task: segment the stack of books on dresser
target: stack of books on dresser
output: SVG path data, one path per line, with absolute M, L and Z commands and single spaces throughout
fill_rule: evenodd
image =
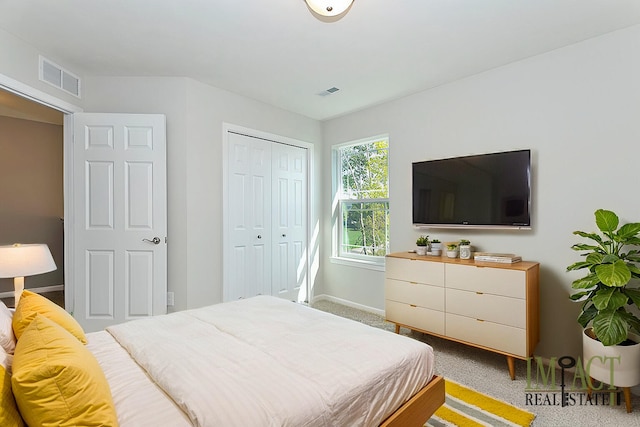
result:
M 474 255 L 474 261 L 485 262 L 508 263 L 506 264 L 519 262 L 522 260 L 521 257 L 514 254 L 495 253 L 481 252 L 476 252 Z

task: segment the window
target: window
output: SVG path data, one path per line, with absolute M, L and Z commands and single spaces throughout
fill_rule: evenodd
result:
M 334 147 L 335 187 L 335 209 L 336 227 L 334 251 L 336 256 L 383 265 L 385 256 L 389 248 L 388 150 L 388 137 L 380 137 Z

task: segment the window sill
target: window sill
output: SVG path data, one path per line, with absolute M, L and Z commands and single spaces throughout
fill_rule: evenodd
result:
M 336 256 L 330 258 L 330 262 L 336 264 L 359 268 L 361 268 L 378 271 L 385 271 L 385 267 L 384 258 L 382 262 L 378 261 L 374 261 L 364 260 L 342 257 L 334 257 Z

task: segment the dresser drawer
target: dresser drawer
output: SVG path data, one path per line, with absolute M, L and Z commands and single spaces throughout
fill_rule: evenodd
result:
M 446 287 L 464 290 L 474 291 L 524 299 L 526 298 L 526 271 L 504 269 L 488 267 L 468 266 L 452 264 L 446 264 L 445 268 L 446 280 Z
M 385 299 L 392 300 L 398 302 L 415 305 L 440 311 L 444 311 L 444 288 L 442 287 L 395 280 L 396 279 L 385 279 Z
M 401 303 L 389 300 L 386 300 L 386 305 L 385 309 L 387 321 L 399 323 L 429 332 L 441 335 L 444 335 L 444 312 L 408 304 Z
M 444 286 L 444 264 L 439 262 L 435 262 L 387 257 L 385 269 L 386 273 L 384 277 L 388 278 L 437 286 Z
M 516 328 L 487 321 L 481 321 L 471 318 L 454 314 L 446 313 L 446 335 L 450 338 L 456 339 L 523 357 L 527 357 L 526 350 L 526 333 L 524 329 Z
M 505 325 L 524 329 L 526 326 L 526 301 L 522 299 L 499 296 L 497 295 L 451 289 L 446 289 L 446 312 L 460 315 L 476 319 L 489 321 Z

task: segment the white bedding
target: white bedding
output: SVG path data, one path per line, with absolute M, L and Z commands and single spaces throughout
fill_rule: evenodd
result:
M 432 349 L 424 343 L 276 298 L 262 296 L 112 326 L 107 330 L 145 371 L 135 374 L 135 384 L 122 382 L 131 374 L 110 372 L 107 352 L 102 346 L 112 338 L 90 334 L 90 348 L 104 367 L 111 386 L 122 426 L 147 425 L 185 425 L 185 414 L 196 426 L 377 426 L 432 378 L 434 365 Z M 127 354 L 113 349 L 122 365 L 135 364 Z M 158 417 L 153 419 L 138 414 L 143 411 Z M 130 415 L 133 406 L 137 409 L 138 415 Z M 142 391 L 137 382 L 147 382 Z
M 95 355 L 101 366 L 109 383 L 116 408 L 120 426 L 157 426 L 188 427 L 192 425 L 187 416 L 148 376 L 107 331 L 100 331 L 86 334 L 88 341 L 87 348 Z

